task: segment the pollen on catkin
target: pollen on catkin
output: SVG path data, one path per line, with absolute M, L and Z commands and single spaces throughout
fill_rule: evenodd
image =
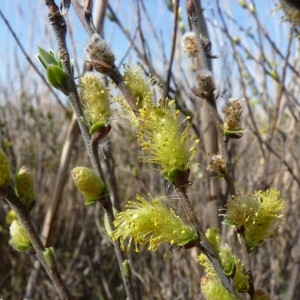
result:
M 265 240 L 274 236 L 282 221 L 284 216 L 284 202 L 280 197 L 280 192 L 274 189 L 263 191 L 257 191 L 252 194 L 242 195 L 229 199 L 227 205 L 227 210 L 225 216 L 224 223 L 236 226 L 237 230 L 243 229 L 247 246 L 250 251 L 259 245 Z
M 129 201 L 126 206 L 126 209 L 118 214 L 114 222 L 115 228 L 113 235 L 115 240 L 120 239 L 122 248 L 128 250 L 132 241 L 134 242 L 136 251 L 139 252 L 138 245 L 147 245 L 148 250 L 156 250 L 158 246 L 164 243 L 168 243 L 172 245 L 183 246 L 193 241 L 198 240 L 198 236 L 195 229 L 185 224 L 180 217 L 175 214 L 173 210 L 166 207 L 161 198 L 151 198 L 150 201 L 145 200 L 142 196 L 136 195 L 136 201 Z
M 164 104 L 150 108 L 140 109 L 140 125 L 138 129 L 138 140 L 141 145 L 143 150 L 147 153 L 146 160 L 148 163 L 159 164 L 162 168 L 162 173 L 169 181 L 174 182 L 179 171 L 189 170 L 190 164 L 190 160 L 197 151 L 197 146 L 198 140 L 193 138 L 189 131 L 190 127 L 189 123 L 185 126 L 180 120 L 180 111 L 175 109 L 175 103 L 166 99 Z
M 135 99 L 136 103 L 139 108 L 143 108 L 147 107 L 152 106 L 152 101 L 154 94 L 154 90 L 150 87 L 153 83 L 154 79 L 154 77 L 148 76 L 150 77 L 146 80 L 143 75 L 141 66 L 131 67 L 128 65 L 124 65 L 124 71 L 125 69 L 123 76 L 125 83 L 130 91 L 132 95 Z
M 96 130 L 101 127 L 106 127 L 110 122 L 111 112 L 110 108 L 109 95 L 109 90 L 103 84 L 100 76 L 93 72 L 87 72 L 80 78 L 80 82 L 79 86 L 80 88 L 80 93 L 85 119 L 89 127 L 90 135 Z
M 206 231 L 206 235 L 211 245 L 221 264 L 224 273 L 228 276 L 232 278 L 235 290 L 241 292 L 246 292 L 249 288 L 249 275 L 246 274 L 245 269 L 240 260 L 232 253 L 232 249 L 225 243 L 222 242 L 220 236 L 220 232 L 218 228 L 210 228 Z M 204 267 L 205 275 L 205 280 L 201 284 L 202 290 L 206 288 L 210 289 L 215 285 L 219 286 L 221 283 L 217 274 L 214 268 L 209 260 L 205 254 L 201 253 L 198 258 L 199 263 Z M 213 285 L 209 287 L 203 286 L 209 283 L 208 282 Z

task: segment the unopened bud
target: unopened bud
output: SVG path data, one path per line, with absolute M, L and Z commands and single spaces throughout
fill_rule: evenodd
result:
M 11 238 L 9 244 L 15 249 L 19 251 L 25 251 L 33 249 L 33 247 L 30 241 L 26 232 L 18 220 L 15 220 L 11 223 L 10 228 L 10 234 Z
M 227 101 L 226 105 L 222 110 L 225 115 L 224 122 L 224 134 L 226 135 L 230 135 L 236 133 L 236 134 L 240 134 L 244 132 L 244 130 L 240 128 L 240 121 L 243 110 L 240 100 L 237 98 L 232 98 Z
M 107 194 L 107 189 L 103 182 L 95 172 L 85 167 L 76 167 L 71 171 L 72 177 L 76 186 L 78 189 L 83 195 L 86 200 L 84 204 L 88 205 L 92 204 L 96 202 L 103 196 Z
M 198 55 L 199 51 L 196 40 L 196 37 L 194 32 L 186 32 L 182 37 L 182 46 L 184 51 L 192 57 L 196 57 Z
M 113 53 L 108 45 L 105 40 L 103 40 L 99 34 L 95 33 L 91 36 L 91 37 L 86 47 L 87 57 L 87 61 L 89 61 L 97 71 L 102 72 L 104 72 L 108 70 L 114 64 L 115 58 L 114 54 Z
M 19 170 L 15 177 L 14 182 L 15 190 L 16 194 L 24 207 L 28 212 L 31 209 L 34 203 L 36 197 L 34 185 L 34 180 L 33 176 L 31 172 L 26 166 L 22 166 Z
M 217 154 L 213 156 L 212 157 L 207 168 L 207 171 L 213 176 L 224 176 L 225 174 L 225 162 L 224 158 L 221 154 Z

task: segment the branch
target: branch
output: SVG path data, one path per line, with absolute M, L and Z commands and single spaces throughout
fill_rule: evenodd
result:
M 70 65 L 70 60 L 66 43 L 67 27 L 64 18 L 60 13 L 57 5 L 54 0 L 46 0 L 45 3 L 49 9 L 49 19 L 58 44 L 60 57 L 63 67 L 68 79 L 68 99 L 71 104 L 77 119 L 78 124 L 90 159 L 93 167 L 95 171 L 105 184 L 105 179 L 103 175 L 101 164 L 99 158 L 97 144 L 93 143 L 91 140 L 87 126 L 83 121 L 80 103 L 80 99 L 75 82 L 74 81 Z M 125 274 L 123 271 L 124 259 L 124 255 L 122 252 L 118 243 L 114 243 L 114 248 L 122 275 L 122 277 L 128 299 L 131 300 L 135 299 L 130 274 Z M 75 9 L 76 13 L 80 12 L 80 19 L 89 33 L 94 33 L 95 29 L 91 17 L 90 7 L 85 7 L 85 11 L 82 11 L 82 7 L 76 1 L 72 1 L 72 4 Z M 114 228 L 113 223 L 114 218 L 112 202 L 109 195 L 101 199 L 101 203 L 108 217 L 111 228 Z M 113 74 L 117 84 L 122 84 L 122 78 L 121 74 L 117 72 L 113 72 Z M 90 5 L 90 1 L 85 2 Z
M 35 253 L 37 258 L 43 266 L 57 291 L 61 299 L 71 299 L 71 296 L 56 266 L 56 265 L 50 267 L 47 263 L 45 259 L 43 254 L 46 249 L 41 240 L 38 234 L 31 221 L 30 215 L 23 206 L 20 201 L 16 195 L 12 186 L 7 187 L 9 188 L 0 188 L 0 196 L 4 198 L 9 204 L 16 214 L 19 221 L 26 232 L 35 250 Z

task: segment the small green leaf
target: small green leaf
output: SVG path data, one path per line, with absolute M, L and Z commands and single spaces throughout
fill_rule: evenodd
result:
M 49 65 L 47 69 L 47 78 L 50 84 L 54 87 L 60 90 L 66 94 L 68 93 L 67 77 L 66 76 L 65 72 L 59 66 L 55 65 Z
M 38 47 L 40 58 L 44 63 L 46 66 L 49 65 L 58 65 L 58 60 L 55 56 L 52 50 L 48 50 L 50 51 L 48 52 L 43 49 L 39 47 Z
M 47 69 L 47 66 L 43 60 L 40 54 L 36 54 L 35 56 L 43 67 L 45 68 L 43 69 Z

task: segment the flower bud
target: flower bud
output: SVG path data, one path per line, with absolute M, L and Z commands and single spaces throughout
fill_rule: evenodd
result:
M 108 45 L 105 40 L 104 41 L 98 33 L 94 33 L 90 38 L 90 39 L 86 47 L 87 57 L 87 61 L 91 63 L 96 70 L 103 73 L 108 70 L 113 66 L 115 59 L 115 57 L 113 53 Z
M 237 98 L 232 98 L 227 101 L 226 105 L 222 110 L 225 115 L 224 119 L 224 123 L 223 130 L 225 136 L 234 137 L 236 138 L 241 137 L 241 134 L 246 131 L 244 130 L 240 127 L 240 121 L 243 110 L 240 100 Z
M 26 232 L 18 220 L 15 220 L 11 223 L 10 228 L 10 234 L 11 238 L 9 242 L 11 246 L 15 249 L 19 251 L 25 251 L 33 249 L 33 247 L 30 241 Z
M 26 166 L 22 166 L 19 170 L 14 179 L 14 185 L 16 194 L 18 197 L 20 201 L 27 211 L 30 211 L 35 201 L 36 197 L 34 185 L 34 180 L 33 176 L 31 172 Z
M 200 72 L 197 77 L 197 87 L 192 87 L 192 92 L 197 96 L 206 99 L 213 93 L 215 89 L 215 85 L 211 71 L 206 71 L 206 70 Z
M 213 155 L 211 159 L 207 168 L 207 170 L 210 174 L 212 176 L 224 176 L 225 174 L 225 162 L 224 157 L 220 154 L 215 154 L 217 155 Z
M 196 57 L 198 55 L 199 51 L 198 46 L 196 41 L 196 37 L 194 32 L 186 32 L 182 37 L 182 41 L 181 39 L 183 50 L 188 54 L 192 57 Z
M 0 149 L 0 187 L 6 187 L 11 182 L 10 167 L 9 162 L 5 153 Z
M 88 205 L 92 204 L 100 200 L 101 197 L 107 194 L 107 189 L 103 182 L 95 172 L 85 167 L 76 167 L 71 171 L 72 177 L 77 188 L 83 195 L 86 200 L 84 204 Z
M 247 6 L 247 2 L 244 0 L 238 0 L 238 2 L 242 8 L 246 8 Z
M 126 278 L 128 278 L 129 277 L 131 273 L 130 264 L 128 259 L 127 259 L 123 261 L 121 265 L 121 269 L 122 273 L 125 277 Z

